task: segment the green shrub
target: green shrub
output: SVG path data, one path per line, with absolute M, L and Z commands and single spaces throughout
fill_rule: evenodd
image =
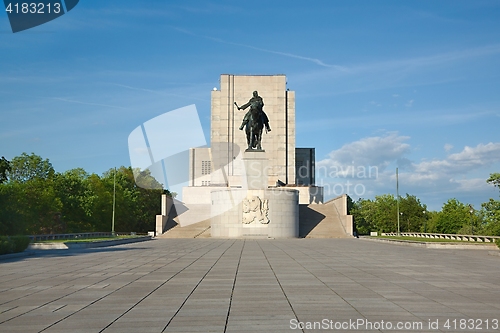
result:
M 11 253 L 12 251 L 12 244 L 10 241 L 8 236 L 0 236 L 0 255 L 3 254 Z
M 30 242 L 30 238 L 26 236 L 0 236 L 0 255 L 3 254 L 22 252 L 27 248 Z
M 29 237 L 25 236 L 12 236 L 11 239 L 13 242 L 13 252 L 15 253 L 19 252 L 23 252 L 28 246 L 30 242 L 31 241 Z

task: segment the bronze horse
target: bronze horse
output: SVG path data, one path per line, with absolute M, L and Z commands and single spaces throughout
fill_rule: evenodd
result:
M 249 150 L 253 149 L 262 150 L 261 141 L 262 139 L 263 125 L 264 127 L 262 111 L 257 106 L 252 104 L 250 109 L 249 120 L 247 124 L 245 129 L 247 141 L 248 149 Z

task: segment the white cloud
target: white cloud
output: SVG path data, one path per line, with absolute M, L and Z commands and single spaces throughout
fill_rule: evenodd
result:
M 383 170 L 391 163 L 401 158 L 406 154 L 410 152 L 410 145 L 404 142 L 410 138 L 406 136 L 401 136 L 396 133 L 389 133 L 384 136 L 369 137 L 344 145 L 339 149 L 331 152 L 328 158 L 318 162 L 317 166 L 329 167 L 346 168 L 353 165 L 366 167 L 373 166 Z
M 451 179 L 450 182 L 452 184 L 456 184 L 456 188 L 455 191 L 464 192 L 477 192 L 481 191 L 486 187 L 488 186 L 485 181 L 485 179 L 479 178 L 474 178 L 472 179 L 458 179 L 460 180 Z
M 414 102 L 413 98 L 412 100 L 409 100 L 405 105 L 405 106 L 410 107 L 412 107 Z
M 409 193 L 422 197 L 423 202 L 430 198 L 434 202 L 427 202 L 432 209 L 438 209 L 443 202 L 452 197 L 462 197 L 466 200 L 478 200 L 477 204 L 486 201 L 491 192 L 486 180 L 489 171 L 484 169 L 500 163 L 500 142 L 496 143 L 479 144 L 474 147 L 465 146 L 461 152 L 447 155 L 444 159 L 413 161 L 407 157 L 412 151 L 411 147 L 407 142 L 410 137 L 400 135 L 396 133 L 388 133 L 384 136 L 368 137 L 346 144 L 339 149 L 332 151 L 326 159 L 319 161 L 316 165 L 317 176 L 319 185 L 325 186 L 325 194 L 327 198 L 330 193 L 342 189 L 355 198 L 360 197 L 368 198 L 387 193 L 394 193 L 396 184 L 395 170 L 388 168 L 391 164 L 399 166 L 400 193 Z M 371 166 L 377 169 L 374 177 L 367 174 Z M 449 151 L 454 147 L 450 144 L 445 144 L 445 150 Z M 353 192 L 357 185 L 357 193 Z
M 467 173 L 484 166 L 487 166 L 500 161 L 500 143 L 490 143 L 486 144 L 480 144 L 475 147 L 470 147 L 466 146 L 461 152 L 449 155 L 446 159 L 429 161 L 424 161 L 414 165 L 415 174 L 425 177 L 428 175 L 442 176 Z
M 453 149 L 453 145 L 447 143 L 447 144 L 444 145 L 444 149 L 447 153 L 448 152 L 452 149 Z

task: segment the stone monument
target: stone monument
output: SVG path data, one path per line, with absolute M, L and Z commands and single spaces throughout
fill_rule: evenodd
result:
M 268 188 L 268 159 L 265 151 L 262 147 L 262 134 L 264 126 L 270 132 L 269 120 L 263 109 L 264 101 L 255 90 L 253 96 L 248 103 L 240 107 L 234 102 L 238 110 L 243 110 L 250 106 L 250 110 L 246 114 L 239 129 L 246 128 L 247 149 L 243 152 L 242 165 L 243 186 L 239 188 L 228 189 L 211 192 L 212 204 L 211 233 L 212 237 L 248 237 L 293 238 L 299 235 L 298 190 L 279 188 Z M 236 203 L 235 198 L 239 199 Z
M 210 221 L 211 237 L 263 237 L 282 238 L 299 237 L 299 204 L 323 203 L 323 188 L 314 185 L 314 148 L 295 148 L 295 93 L 286 88 L 286 75 L 223 75 L 220 79 L 220 89 L 214 88 L 212 92 L 210 148 L 192 148 L 189 153 L 189 185 L 182 189 L 182 201 L 188 210 L 179 216 L 179 223 L 182 227 L 202 221 Z M 241 101 L 249 102 L 238 106 Z

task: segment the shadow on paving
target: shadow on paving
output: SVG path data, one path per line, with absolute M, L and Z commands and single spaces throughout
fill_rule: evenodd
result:
M 42 250 L 27 250 L 15 257 L 5 256 L 0 255 L 0 264 L 10 262 L 16 262 L 21 261 L 27 259 L 39 258 L 58 257 L 67 257 L 83 255 L 93 253 L 105 253 L 130 251 L 145 250 L 149 249 L 145 247 L 137 247 L 131 248 L 123 247 L 129 244 L 123 244 L 122 247 L 117 247 L 117 245 L 107 247 L 103 247 L 82 249 L 64 249 Z

